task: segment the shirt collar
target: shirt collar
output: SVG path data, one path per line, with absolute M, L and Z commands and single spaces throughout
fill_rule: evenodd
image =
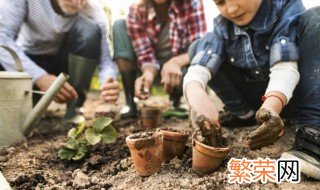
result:
M 252 21 L 251 21 L 247 27 L 252 29 L 255 30 L 261 30 L 266 29 L 268 22 L 269 19 L 270 21 L 269 14 L 270 12 L 272 7 L 270 4 L 269 6 L 267 1 L 269 0 L 262 0 L 261 4 L 257 12 Z M 273 2 L 268 2 L 271 3 Z

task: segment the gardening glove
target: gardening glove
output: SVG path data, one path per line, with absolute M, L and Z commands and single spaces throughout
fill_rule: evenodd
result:
M 260 108 L 256 113 L 256 117 L 257 123 L 262 126 L 259 127 L 248 135 L 246 140 L 248 145 L 251 149 L 255 149 L 270 145 L 277 141 L 283 134 L 284 132 L 284 124 L 282 120 L 279 115 L 275 112 L 271 110 L 268 110 L 264 108 Z

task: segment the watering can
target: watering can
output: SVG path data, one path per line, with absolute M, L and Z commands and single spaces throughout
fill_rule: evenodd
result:
M 19 58 L 15 52 L 8 47 L 4 46 L 0 46 L 0 48 L 3 48 L 9 52 L 14 59 L 16 64 L 16 70 L 20 72 L 0 72 L 0 142 L 0 147 L 8 146 L 15 143 L 20 142 L 25 140 L 25 135 L 31 130 L 34 125 L 40 118 L 42 114 L 47 108 L 57 93 L 69 76 L 62 72 L 44 94 L 37 104 L 33 108 L 32 103 L 32 80 L 31 76 L 23 71 L 21 62 Z

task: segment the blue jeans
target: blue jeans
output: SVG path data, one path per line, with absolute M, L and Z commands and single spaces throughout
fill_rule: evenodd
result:
M 306 11 L 301 16 L 298 25 L 298 35 L 297 40 L 300 53 L 300 59 L 298 62 L 298 68 L 300 75 L 300 80 L 288 105 L 286 105 L 281 114 L 281 118 L 296 118 L 299 125 L 300 124 L 306 124 L 320 127 L 320 6 Z M 216 93 L 225 105 L 224 110 L 230 112 L 234 115 L 241 115 L 246 113 L 250 110 L 256 111 L 262 105 L 261 98 L 264 94 L 270 79 L 264 80 L 254 74 L 251 70 L 239 68 L 227 63 L 223 63 L 216 74 L 208 84 Z

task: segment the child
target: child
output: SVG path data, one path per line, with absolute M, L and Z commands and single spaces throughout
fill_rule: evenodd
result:
M 262 0 L 215 0 L 215 3 L 221 14 L 214 21 L 214 30 L 195 44 L 196 52 L 192 60 L 191 65 L 184 79 L 184 93 L 190 105 L 199 115 L 203 114 L 215 123 L 221 122 L 222 126 L 243 126 L 252 123 L 254 116 L 261 126 L 246 137 L 248 145 L 253 149 L 269 145 L 278 140 L 284 132 L 284 125 L 279 115 L 284 118 L 291 117 L 296 117 L 298 121 L 298 127 L 294 145 L 290 151 L 283 153 L 282 158 L 299 159 L 302 172 L 320 181 L 320 68 L 320 7 L 305 11 L 301 0 L 284 0 L 280 1 Z M 207 83 L 217 94 L 225 105 L 224 109 L 225 113 L 219 114 L 214 104 L 205 93 L 205 87 Z

